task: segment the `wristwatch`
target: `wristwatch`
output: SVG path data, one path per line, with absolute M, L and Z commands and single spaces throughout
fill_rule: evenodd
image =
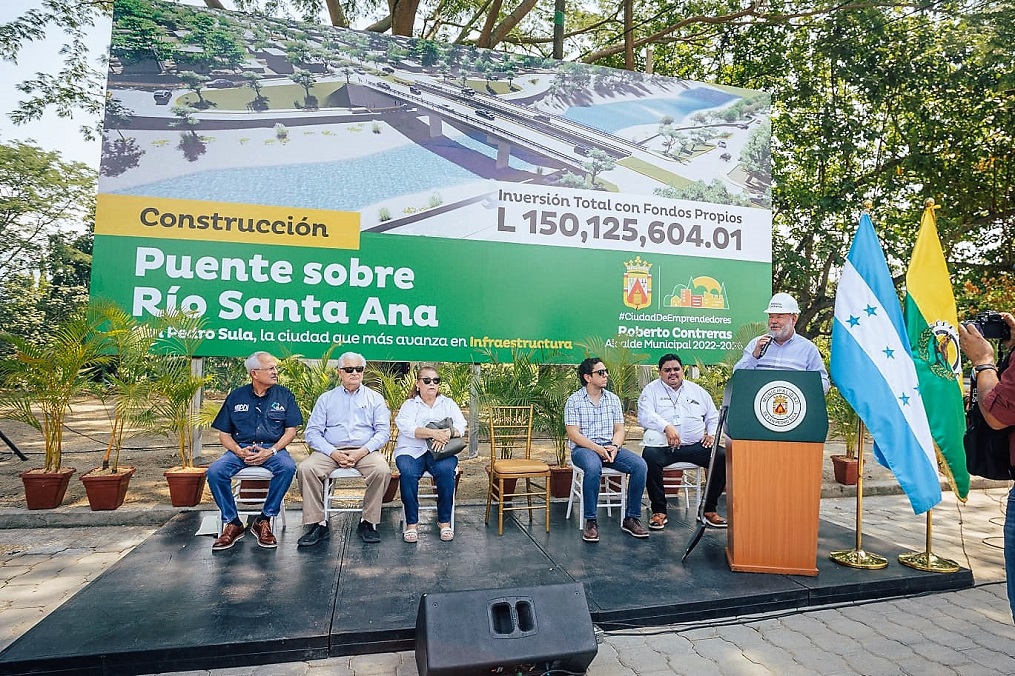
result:
M 997 365 L 990 363 L 987 364 L 975 365 L 973 369 L 975 375 L 978 376 L 981 372 L 991 370 L 997 372 Z

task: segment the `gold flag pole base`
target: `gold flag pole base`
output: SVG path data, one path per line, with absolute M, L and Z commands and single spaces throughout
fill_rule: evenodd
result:
M 888 564 L 887 558 L 877 554 L 866 552 L 862 547 L 862 513 L 864 462 L 864 451 L 863 446 L 865 430 L 863 421 L 858 418 L 857 423 L 857 454 L 858 464 L 856 517 L 855 540 L 854 549 L 833 551 L 829 555 L 830 559 L 840 565 L 858 569 L 876 570 L 885 568 Z
M 955 562 L 951 560 L 939 557 L 928 551 L 923 552 L 912 552 L 898 555 L 899 563 L 908 567 L 927 572 L 950 573 L 955 573 L 960 570 L 960 566 Z
M 888 559 L 882 555 L 867 552 L 863 550 L 851 549 L 853 550 L 840 550 L 830 552 L 829 557 L 832 561 L 844 566 L 860 569 L 875 570 L 882 569 L 888 566 Z
M 944 573 L 957 573 L 961 567 L 954 561 L 936 556 L 932 552 L 932 509 L 927 511 L 926 522 L 926 543 L 924 552 L 911 552 L 899 555 L 898 560 L 902 565 L 922 571 Z

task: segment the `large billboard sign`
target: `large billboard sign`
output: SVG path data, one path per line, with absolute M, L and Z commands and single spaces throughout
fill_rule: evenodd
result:
M 258 349 L 316 357 L 334 342 L 374 359 L 480 361 L 518 349 L 544 350 L 565 361 L 582 357 L 581 341 L 618 336 L 640 352 L 676 351 L 709 363 L 731 347 L 739 325 L 760 319 L 771 289 L 770 98 L 764 93 L 571 63 L 143 0 L 115 3 L 93 264 L 92 298 L 111 299 L 144 321 L 174 308 L 204 316 L 204 354 L 240 357 Z

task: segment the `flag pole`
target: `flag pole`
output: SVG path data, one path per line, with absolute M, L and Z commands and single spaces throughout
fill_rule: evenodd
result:
M 899 562 L 908 567 L 927 572 L 950 573 L 957 573 L 961 567 L 954 561 L 934 555 L 931 550 L 932 534 L 932 508 L 926 512 L 926 537 L 925 552 L 911 552 L 900 554 L 898 558 Z
M 897 557 L 901 564 L 921 571 L 945 573 L 957 573 L 961 567 L 954 561 L 937 556 L 932 553 L 932 516 L 933 508 L 926 511 L 926 529 L 925 552 L 910 552 L 901 554 Z M 925 200 L 925 218 L 929 211 L 932 225 L 934 222 L 934 210 L 939 208 L 931 197 Z M 963 499 L 953 481 L 953 489 L 958 500 Z
M 865 428 L 862 420 L 858 418 L 857 427 L 858 471 L 856 506 L 855 548 L 851 550 L 838 550 L 830 552 L 829 558 L 838 564 L 853 568 L 872 570 L 884 569 L 888 564 L 887 558 L 878 554 L 867 552 L 862 549 L 862 510 L 864 455 L 864 442 Z

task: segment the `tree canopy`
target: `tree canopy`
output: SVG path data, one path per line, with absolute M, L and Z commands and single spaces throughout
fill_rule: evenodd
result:
M 564 58 L 631 70 L 647 68 L 646 46 L 652 48 L 651 66 L 657 74 L 770 91 L 773 97 L 770 157 L 763 149 L 770 131 L 755 131 L 744 167 L 761 175 L 772 164 L 774 288 L 795 294 L 805 310 L 798 327 L 810 335 L 828 330 L 836 280 L 863 203 L 868 200 L 896 278 L 901 283 L 926 197 L 939 203 L 938 229 L 965 307 L 979 307 L 991 287 L 1010 288 L 1015 260 L 1015 76 L 1011 66 L 1011 46 L 1015 40 L 1015 0 L 989 0 L 983 3 L 881 1 L 830 3 L 819 0 L 774 0 L 764 3 L 719 0 L 627 0 L 623 3 L 572 3 L 565 13 Z M 432 60 L 446 42 L 504 49 L 535 60 L 548 57 L 553 51 L 553 3 L 530 0 L 390 0 L 386 3 L 357 0 L 233 0 L 227 7 L 241 11 L 282 15 L 422 38 L 415 58 Z M 83 29 L 111 12 L 109 0 L 50 0 L 0 28 L 0 59 L 16 64 L 21 47 L 54 29 L 66 32 L 65 67 L 58 73 L 38 73 L 19 87 L 28 97 L 11 116 L 16 122 L 39 118 L 47 107 L 64 116 L 79 108 L 100 120 L 103 102 L 101 79 L 82 42 Z M 221 64 L 235 63 L 239 53 L 210 17 L 202 29 L 187 37 L 193 58 Z M 143 39 L 146 16 L 138 3 L 136 36 L 113 36 L 133 58 L 168 58 L 152 51 L 157 42 Z M 676 132 L 665 136 L 673 153 L 697 142 Z M 707 196 L 722 187 L 695 185 L 681 194 Z M 219 0 L 204 0 L 209 7 L 223 7 Z

